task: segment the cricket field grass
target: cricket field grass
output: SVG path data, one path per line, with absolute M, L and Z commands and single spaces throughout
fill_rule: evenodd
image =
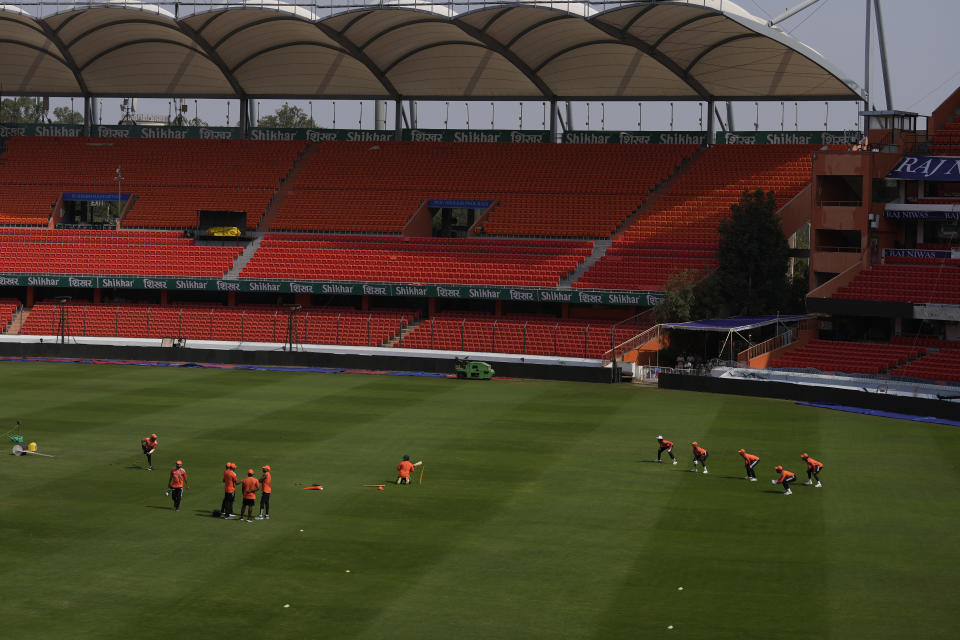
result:
M 955 638 L 960 559 L 960 428 L 820 410 L 782 401 L 593 384 L 526 381 L 462 381 L 432 378 L 56 364 L 2 363 L 3 431 L 22 419 L 24 438 L 55 458 L 1 455 L 0 533 L 5 547 L 0 592 L 0 638 L 321 638 L 336 639 L 683 638 Z M 212 518 L 224 495 L 221 480 L 225 461 L 237 462 L 240 477 L 269 463 L 274 471 L 271 519 L 250 523 Z M 169 470 L 176 459 L 183 459 L 191 484 L 177 513 L 164 493 Z M 423 484 L 391 485 L 403 453 L 424 462 Z M 675 442 L 679 465 L 653 463 L 658 433 Z M 824 463 L 822 490 L 805 485 L 804 451 Z M 778 463 L 800 475 L 789 497 L 769 482 Z M 709 475 L 690 473 L 690 440 L 709 449 Z M 138 441 L 153 431 L 160 437 L 152 472 L 146 470 Z M 760 455 L 759 482 L 747 483 L 737 449 Z M 311 482 L 324 485 L 325 491 L 302 491 Z

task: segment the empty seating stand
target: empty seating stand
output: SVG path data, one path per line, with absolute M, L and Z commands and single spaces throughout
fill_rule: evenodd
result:
M 919 359 L 894 369 L 890 371 L 891 375 L 903 377 L 916 378 L 928 380 L 935 382 L 945 382 L 956 383 L 960 382 L 960 343 L 953 341 L 937 341 L 938 351 L 928 353 Z
M 601 358 L 611 347 L 613 342 L 620 344 L 646 329 L 649 325 L 622 324 L 616 327 L 616 322 L 607 320 L 560 319 L 541 315 L 513 314 L 498 316 L 480 313 L 442 312 L 418 325 L 415 330 L 403 337 L 399 344 L 403 348 L 492 353 L 502 353 L 591 358 Z
M 276 142 L 168 139 L 119 139 L 36 137 L 15 137 L 7 141 L 8 150 L 2 157 L 3 164 L 0 168 L 0 224 L 46 225 L 59 196 L 65 192 L 117 193 L 119 187 L 122 192 L 134 194 L 138 199 L 122 221 L 123 227 L 171 228 L 197 226 L 197 209 L 247 211 L 247 227 L 255 228 L 280 184 L 305 146 L 305 142 Z M 119 186 L 115 178 L 118 167 L 124 180 Z
M 591 253 L 593 244 L 589 241 L 553 240 L 418 238 L 386 236 L 316 235 L 271 233 L 266 235 L 257 251 L 241 272 L 241 278 L 275 278 L 415 283 L 470 284 L 513 286 L 555 286 Z
M 564 145 L 489 143 L 333 142 L 314 145 L 301 164 L 300 171 L 270 228 L 284 231 L 400 232 L 419 207 L 430 199 L 477 200 L 494 202 L 482 226 L 484 234 L 565 237 L 606 237 L 634 210 L 657 184 L 668 177 L 697 148 L 692 145 Z
M 943 263 L 938 265 L 934 264 L 892 264 L 874 265 L 858 274 L 849 284 L 837 290 L 832 297 L 838 298 L 919 303 L 960 304 L 960 266 Z
M 127 304 L 98 304 L 75 302 L 66 305 L 64 334 L 79 337 L 101 337 L 153 338 L 179 337 L 194 340 L 285 343 L 292 339 L 295 344 L 317 344 L 379 346 L 397 335 L 417 317 L 417 312 L 409 310 L 394 310 L 360 311 L 348 308 L 320 308 L 306 307 L 292 314 L 292 337 L 291 332 L 291 312 L 288 308 L 262 305 L 241 305 L 229 307 L 207 303 L 167 305 Z M 46 301 L 34 305 L 20 333 L 35 335 L 61 335 L 61 309 L 58 303 Z
M 730 207 L 738 203 L 745 190 L 773 191 L 778 206 L 784 205 L 810 182 L 814 145 L 715 145 L 696 158 L 675 181 L 658 193 L 657 199 L 614 242 L 603 258 L 590 268 L 573 286 L 583 288 L 661 290 L 672 275 L 685 270 L 703 275 L 717 267 L 715 255 L 719 240 L 718 227 L 721 221 L 730 214 Z
M 180 232 L 173 231 L 42 229 L 15 227 L 0 228 L 0 273 L 102 275 L 221 277 L 230 269 L 243 248 L 232 246 L 196 246 Z
M 824 340 L 818 339 L 798 348 L 792 349 L 771 363 L 772 368 L 810 368 L 830 373 L 881 374 L 892 368 L 904 365 L 926 353 L 925 348 L 902 345 Z

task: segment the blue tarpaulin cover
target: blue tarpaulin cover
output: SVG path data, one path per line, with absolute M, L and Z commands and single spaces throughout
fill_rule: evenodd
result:
M 951 426 L 960 426 L 960 421 L 956 421 L 927 416 L 918 416 L 884 411 L 832 404 L 805 402 L 797 402 L 798 405 L 809 406 L 834 410 L 857 413 L 874 416 L 940 424 Z

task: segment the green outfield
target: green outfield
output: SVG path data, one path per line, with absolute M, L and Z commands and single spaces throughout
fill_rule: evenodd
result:
M 526 381 L 465 381 L 426 378 L 52 364 L 2 363 L 3 430 L 22 418 L 25 438 L 56 459 L 8 455 L 10 442 L 0 458 L 0 531 L 4 546 L 0 615 L 3 638 L 431 638 L 765 638 L 956 638 L 960 503 L 960 429 L 800 407 L 788 402 L 604 385 Z M 270 463 L 274 473 L 271 520 L 250 523 L 210 518 L 222 499 L 221 473 L 228 459 L 245 469 Z M 162 492 L 175 459 L 182 458 L 191 485 L 177 514 Z M 410 486 L 363 487 L 391 481 L 403 453 L 424 461 L 423 483 Z M 690 473 L 689 441 L 697 440 L 710 451 L 710 476 Z M 776 463 L 802 475 L 788 498 L 769 483 Z M 824 462 L 823 489 L 804 486 L 803 451 Z M 652 464 L 660 433 L 676 442 L 681 465 Z M 146 471 L 138 440 L 154 431 L 160 436 L 153 472 Z M 739 447 L 760 455 L 759 483 L 745 482 Z M 299 484 L 315 482 L 325 491 L 303 491 Z

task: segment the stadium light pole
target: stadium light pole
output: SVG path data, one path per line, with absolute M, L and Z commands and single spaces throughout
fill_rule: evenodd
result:
M 289 313 L 288 316 L 288 351 L 292 352 L 293 348 L 294 328 L 294 314 L 302 309 L 302 305 L 296 304 L 288 305 L 287 304 Z
M 119 221 L 121 214 L 121 193 L 123 177 L 121 171 L 121 167 L 118 166 L 115 171 L 114 179 L 117 183 L 117 196 L 118 194 L 117 203 L 117 221 Z
M 61 344 L 65 344 L 66 328 L 66 304 L 73 298 L 70 296 L 60 296 L 55 299 L 60 304 L 60 332 L 59 341 Z

